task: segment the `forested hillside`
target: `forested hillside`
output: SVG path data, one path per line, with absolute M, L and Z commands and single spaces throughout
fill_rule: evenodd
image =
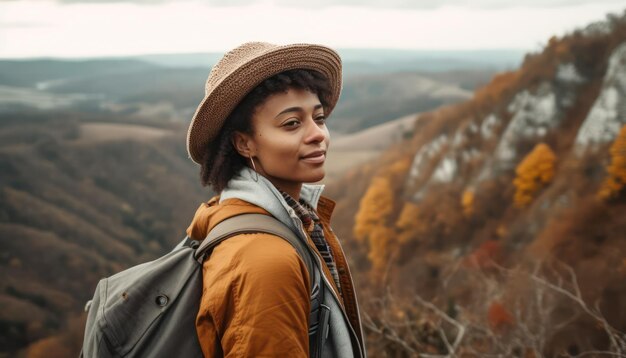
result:
M 334 222 L 341 237 L 347 241 L 359 281 L 370 355 L 394 357 L 438 355 L 527 357 L 586 356 L 622 356 L 626 355 L 626 115 L 626 13 L 558 38 L 552 38 L 540 53 L 528 54 L 519 70 L 498 74 L 469 101 L 417 116 L 412 137 L 390 149 L 378 160 L 352 171 L 330 187 L 327 194 L 338 200 Z
M 83 127 L 93 120 L 102 123 L 103 118 L 87 118 L 85 114 L 59 113 L 21 112 L 17 114 L 6 114 L 0 129 L 0 295 L 0 356 L 13 356 L 19 352 L 35 357 L 75 356 L 80 348 L 84 317 L 81 309 L 91 296 L 98 280 L 133 264 L 151 259 L 169 250 L 181 238 L 196 208 L 210 193 L 201 189 L 198 175 L 189 162 L 179 129 L 144 127 L 147 133 L 159 128 L 161 137 L 147 136 L 142 140 L 138 125 L 133 128 L 136 138 L 112 141 L 91 136 L 85 141 Z M 108 122 L 126 131 L 125 124 Z M 128 118 L 115 118 L 127 122 Z

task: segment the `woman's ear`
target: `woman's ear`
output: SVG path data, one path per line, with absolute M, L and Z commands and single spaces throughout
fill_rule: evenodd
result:
M 233 146 L 238 153 L 242 156 L 246 158 L 250 157 L 252 153 L 252 147 L 251 136 L 245 133 L 234 131 L 232 138 L 232 142 Z

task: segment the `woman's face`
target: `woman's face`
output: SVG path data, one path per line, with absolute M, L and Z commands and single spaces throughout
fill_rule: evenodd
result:
M 274 94 L 267 98 L 265 102 L 257 107 L 252 117 L 252 135 L 241 133 L 235 134 L 235 146 L 240 154 L 247 158 L 251 155 L 254 159 L 257 172 L 269 180 L 277 187 L 298 198 L 302 183 L 319 181 L 324 178 L 325 174 L 324 164 L 330 139 L 323 107 L 317 95 L 309 91 L 302 89 L 290 88 L 287 92 Z

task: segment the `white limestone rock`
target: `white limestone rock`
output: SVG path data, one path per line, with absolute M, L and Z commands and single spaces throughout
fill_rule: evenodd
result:
M 556 96 L 551 85 L 545 83 L 538 88 L 536 95 L 526 90 L 518 94 L 509 105 L 508 109 L 513 115 L 512 119 L 503 134 L 494 154 L 497 166 L 507 168 L 513 166 L 517 154 L 515 150 L 515 145 L 520 139 L 538 137 L 545 135 L 549 129 L 554 128 L 560 122 L 560 116 L 557 107 Z
M 452 143 L 452 147 L 455 148 L 457 148 L 461 146 L 465 140 L 466 138 L 465 134 L 465 130 L 458 130 L 454 136 Z
M 415 155 L 409 172 L 409 180 L 413 180 L 417 178 L 423 172 L 425 168 L 435 155 L 437 155 L 448 142 L 449 140 L 446 135 L 440 135 L 435 139 L 422 147 Z
M 481 153 L 481 151 L 475 148 L 470 148 L 469 150 L 465 150 L 461 152 L 461 160 L 463 164 L 467 163 L 479 157 Z
M 431 183 L 448 183 L 452 181 L 456 175 L 458 168 L 457 162 L 453 156 L 453 152 L 451 150 L 450 154 L 443 158 L 435 169 L 431 178 Z
M 614 139 L 622 126 L 626 124 L 626 101 L 624 98 L 626 95 L 626 43 L 623 43 L 615 49 L 609 60 L 608 68 L 603 81 L 602 89 L 588 115 L 578 132 L 575 144 L 576 151 L 581 152 L 590 146 L 597 144 L 605 143 Z
M 560 64 L 557 69 L 556 80 L 563 83 L 578 84 L 585 82 L 585 78 L 580 75 L 577 70 L 573 63 L 567 63 L 565 64 Z
M 484 139 L 489 139 L 494 134 L 494 130 L 496 125 L 499 121 L 498 117 L 496 116 L 492 113 L 483 120 L 481 124 L 480 129 L 481 134 Z

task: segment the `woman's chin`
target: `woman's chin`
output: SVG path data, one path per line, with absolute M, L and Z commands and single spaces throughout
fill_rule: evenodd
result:
M 324 168 L 319 168 L 322 170 L 317 171 L 308 177 L 306 181 L 303 182 L 307 183 L 313 183 L 318 182 L 324 179 L 325 175 L 325 171 Z

